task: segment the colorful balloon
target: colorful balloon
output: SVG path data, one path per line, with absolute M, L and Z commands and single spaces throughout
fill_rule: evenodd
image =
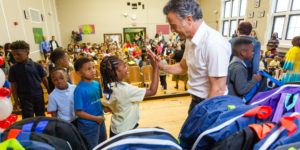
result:
M 5 61 L 4 57 L 0 57 L 0 66 L 2 66 L 5 62 Z
M 4 87 L 3 86 L 5 82 L 5 75 L 3 71 L 2 70 L 1 68 L 0 71 L 0 87 Z
M 0 97 L 0 120 L 3 120 L 7 118 L 12 112 L 13 107 L 11 101 L 11 100 L 6 97 Z
M 7 119 L 12 123 L 15 123 L 13 122 L 17 121 L 18 117 L 16 114 L 11 114 Z
M 11 95 L 12 92 L 11 91 L 9 88 L 0 88 L 0 97 L 9 97 L 7 96 Z
M 0 121 L 0 128 L 6 129 L 7 128 L 11 125 L 11 122 L 9 120 L 5 119 L 6 120 Z

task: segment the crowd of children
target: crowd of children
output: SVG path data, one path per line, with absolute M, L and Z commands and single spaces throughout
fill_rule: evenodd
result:
M 156 55 L 160 55 L 163 63 L 168 64 L 179 62 L 185 50 L 184 42 L 172 36 L 173 41 L 167 42 L 160 38 L 162 40 L 146 40 L 130 43 L 116 43 L 118 42 L 97 44 L 85 43 L 70 44 L 66 49 L 60 47 L 55 49 L 50 55 L 50 61 L 41 61 L 38 64 L 29 58 L 30 45 L 23 41 L 16 41 L 4 47 L 0 47 L 0 54 L 7 59 L 7 64 L 0 67 L 4 70 L 7 68 L 8 79 L 11 84 L 12 93 L 14 102 L 14 109 L 22 109 L 22 119 L 26 118 L 45 115 L 45 105 L 43 93 L 42 83 L 49 93 L 47 110 L 54 117 L 58 117 L 74 124 L 83 134 L 87 139 L 91 148 L 107 139 L 105 124 L 104 112 L 112 112 L 110 131 L 110 137 L 115 135 L 138 127 L 139 113 L 139 103 L 147 96 L 155 95 L 158 87 L 158 81 L 160 77 L 162 89 L 167 90 L 166 73 L 159 70 L 158 65 L 151 59 Z M 254 74 L 250 80 L 248 78 L 248 72 L 247 67 L 244 61 L 253 59 L 253 42 L 246 38 L 240 38 L 235 40 L 232 46 L 234 55 L 229 67 L 227 84 L 229 93 L 227 94 L 242 97 L 254 87 L 262 78 L 260 74 Z M 281 81 L 282 76 L 288 78 L 292 78 L 291 64 L 297 67 L 298 63 L 297 61 L 300 42 L 299 37 L 295 37 L 292 43 L 294 47 L 292 51 L 287 54 L 289 64 L 285 63 L 286 59 L 284 58 L 280 60 L 278 56 L 271 57 L 269 51 L 265 56 L 269 58 L 261 57 L 259 69 L 267 72 Z M 135 86 L 122 81 L 128 77 L 128 67 L 134 65 L 141 67 L 147 65 L 153 66 L 153 74 L 152 81 L 148 89 Z M 73 68 L 81 79 L 77 86 L 72 84 L 70 78 L 70 69 Z M 178 88 L 178 79 L 182 79 L 186 83 L 187 79 L 186 75 L 174 76 L 177 83 L 175 88 Z M 95 81 L 97 68 L 101 73 L 101 83 Z M 96 61 L 101 61 L 99 68 L 95 67 Z M 285 70 L 290 70 L 288 75 Z M 99 100 L 104 97 L 103 101 Z

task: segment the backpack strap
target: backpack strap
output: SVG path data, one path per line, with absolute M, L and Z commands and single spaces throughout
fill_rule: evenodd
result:
M 298 95 L 298 99 L 296 103 L 294 108 L 295 112 L 300 112 L 300 98 L 298 94 L 296 95 Z
M 287 111 L 291 110 L 291 109 L 295 107 L 293 106 L 295 106 L 298 99 L 298 94 L 295 94 L 292 100 L 292 102 L 289 106 L 288 103 L 289 103 L 289 99 L 286 99 L 285 102 L 285 107 Z
M 267 136 L 270 131 L 272 130 L 275 125 L 272 123 L 266 123 L 264 124 L 252 124 L 248 126 L 249 128 L 253 129 L 260 140 Z
M 43 133 L 44 129 L 45 129 L 49 122 L 49 120 L 43 120 L 39 122 L 38 123 L 35 128 L 34 132 L 39 133 Z M 34 124 L 34 122 L 29 122 L 31 123 L 24 124 L 22 127 L 22 131 L 25 132 L 32 132 L 32 128 Z
M 260 107 L 256 107 L 247 111 L 248 112 L 244 113 L 243 117 L 247 117 L 252 116 L 258 115 L 256 116 L 260 119 L 267 119 L 272 113 L 272 108 L 269 106 L 258 106 Z
M 29 123 L 27 123 L 22 126 L 22 131 L 25 132 L 31 132 L 33 124 L 35 123 L 31 122 Z
M 272 119 L 272 122 L 276 122 L 277 123 L 280 119 L 282 117 L 284 104 L 285 101 L 290 99 L 291 95 L 291 94 L 286 93 L 282 93 L 279 101 L 277 104 L 276 111 L 275 109 L 274 115 Z
M 294 122 L 294 121 L 296 118 L 300 119 L 300 114 L 296 114 L 298 115 L 291 116 L 287 116 L 280 119 L 280 122 L 283 127 L 287 130 L 289 131 L 288 136 L 294 133 L 295 133 L 295 132 L 297 128 L 297 126 Z
M 43 133 L 44 129 L 45 129 L 49 122 L 49 120 L 42 120 L 44 121 L 40 121 L 37 125 L 34 132 L 37 133 L 41 133 L 39 134 Z
M 284 84 L 284 83 L 274 78 L 270 75 L 267 73 L 263 71 L 259 71 L 260 75 L 263 76 L 268 77 L 266 78 L 271 79 L 269 80 L 275 83 L 275 84 L 279 86 L 283 86 Z
M 293 113 L 289 116 L 284 117 L 280 119 L 281 125 L 282 126 L 278 128 L 278 129 L 271 133 L 270 134 L 266 140 L 258 149 L 260 150 L 264 150 L 268 149 L 271 144 L 274 143 L 275 140 L 280 136 L 281 132 L 285 130 L 285 126 L 287 128 L 290 128 L 286 130 L 292 131 L 297 129 L 294 130 L 295 126 L 296 126 L 296 129 L 297 127 L 293 122 L 290 121 L 295 119 L 290 119 L 294 117 L 297 118 L 294 116 L 299 116 L 300 114 L 298 112 L 294 112 L 296 113 Z M 290 127 L 291 124 L 293 127 Z M 294 124 L 294 126 L 292 125 Z
M 31 134 L 31 132 L 22 132 L 15 138 L 19 141 L 26 141 L 30 140 Z
M 7 139 L 16 139 L 16 138 L 19 134 L 19 133 L 23 131 L 19 129 L 10 129 L 8 134 Z

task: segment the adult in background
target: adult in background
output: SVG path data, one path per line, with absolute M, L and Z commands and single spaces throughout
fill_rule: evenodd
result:
M 40 44 L 40 51 L 43 56 L 44 54 L 44 59 L 47 60 L 48 54 L 49 53 L 51 52 L 51 44 L 47 41 L 45 36 L 43 36 L 43 40 Z
M 228 41 L 217 31 L 208 26 L 202 19 L 203 15 L 199 4 L 194 0 L 170 0 L 164 8 L 163 11 L 167 18 L 172 32 L 176 32 L 182 39 L 186 37 L 186 48 L 182 60 L 178 63 L 174 65 L 164 65 L 159 57 L 150 52 L 151 57 L 155 57 L 155 59 L 159 65 L 160 69 L 171 74 L 181 74 L 188 73 L 189 78 L 188 83 L 189 87 L 188 91 L 192 96 L 192 100 L 188 111 L 191 112 L 195 105 L 207 98 L 210 97 L 227 94 L 226 81 L 230 56 L 231 54 L 231 47 Z
M 231 45 L 233 45 L 234 41 L 240 38 L 246 38 L 251 40 L 254 46 L 254 50 L 253 48 L 254 53 L 253 58 L 250 60 L 244 60 L 245 63 L 247 67 L 248 73 L 248 80 L 251 80 L 253 75 L 257 73 L 258 70 L 259 72 L 260 53 L 261 49 L 261 43 L 257 40 L 256 40 L 252 37 L 251 36 L 252 26 L 250 22 L 243 22 L 238 25 L 238 37 L 234 38 L 231 40 L 230 41 Z M 232 53 L 230 61 L 231 61 L 234 54 Z
M 54 49 L 55 50 L 57 48 L 59 48 L 59 44 L 58 43 L 55 39 L 55 36 L 52 36 L 52 39 L 50 41 L 51 47 L 51 51 L 52 53 Z

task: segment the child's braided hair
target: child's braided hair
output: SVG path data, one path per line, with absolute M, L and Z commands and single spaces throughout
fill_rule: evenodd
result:
M 108 91 L 110 90 L 109 85 L 110 83 L 115 82 L 120 82 L 119 78 L 118 77 L 116 72 L 118 68 L 117 67 L 118 63 L 119 65 L 120 59 L 116 56 L 106 56 L 102 61 L 100 65 L 100 70 L 102 78 L 103 85 L 104 89 L 104 91 Z

